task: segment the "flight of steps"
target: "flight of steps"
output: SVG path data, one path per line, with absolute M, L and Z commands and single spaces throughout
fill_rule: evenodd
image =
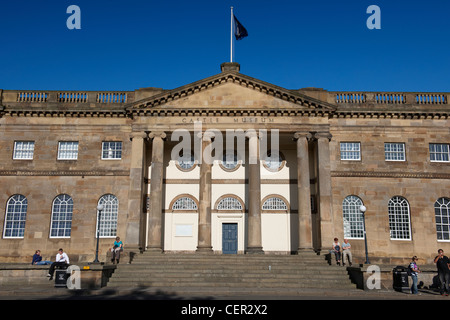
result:
M 155 291 L 164 292 L 198 294 L 262 294 L 269 294 L 273 293 L 282 294 L 294 294 L 306 289 L 356 289 L 355 285 L 351 283 L 346 268 L 328 264 L 323 257 L 312 253 L 304 253 L 297 255 L 215 255 L 189 254 L 164 254 L 146 252 L 135 257 L 131 264 L 120 264 L 108 282 L 107 288 L 116 289 L 149 288 Z

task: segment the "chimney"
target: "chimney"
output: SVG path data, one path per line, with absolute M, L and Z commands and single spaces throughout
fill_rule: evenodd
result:
M 238 72 L 240 71 L 240 64 L 235 62 L 226 62 L 221 64 L 221 71 L 223 72 L 227 72 L 231 71 Z

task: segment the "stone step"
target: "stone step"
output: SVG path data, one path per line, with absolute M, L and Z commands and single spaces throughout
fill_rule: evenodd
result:
M 349 279 L 346 268 L 335 266 L 330 266 L 324 258 L 313 253 L 292 256 L 284 255 L 230 255 L 174 254 L 158 254 L 146 252 L 135 257 L 131 264 L 120 264 L 109 281 L 107 286 L 112 288 L 117 287 L 123 288 L 133 287 L 166 288 L 177 291 L 183 288 L 205 292 L 251 290 L 262 288 L 267 291 L 274 290 L 290 290 L 294 292 L 300 288 L 354 288 Z
M 292 274 L 288 273 L 284 274 L 278 274 L 274 273 L 268 274 L 260 274 L 256 273 L 250 274 L 243 274 L 221 273 L 211 271 L 213 272 L 194 273 L 172 272 L 156 272 L 129 274 L 131 273 L 118 273 L 114 275 L 114 278 L 137 279 L 143 280 L 146 279 L 167 279 L 165 280 L 181 278 L 199 279 L 212 278 L 221 279 L 225 278 L 230 279 L 254 279 L 258 280 L 273 279 L 280 281 L 284 279 L 290 280 L 307 279 L 311 279 L 311 274 Z M 319 276 L 322 279 L 348 279 L 348 274 L 323 274 Z
M 236 297 L 240 296 L 245 297 L 250 295 L 255 296 L 259 295 L 265 297 L 273 295 L 275 291 L 271 288 L 257 288 L 253 287 L 247 288 L 241 288 L 223 287 L 217 286 L 213 288 L 198 287 L 198 288 L 178 286 L 176 287 L 140 287 L 136 290 L 136 286 L 119 286 L 121 287 L 107 288 L 107 290 L 115 290 L 122 295 L 127 295 L 131 294 L 135 295 L 140 293 L 144 295 L 148 294 L 172 296 L 200 297 L 208 299 L 211 295 L 220 296 L 231 296 Z M 277 288 L 276 292 L 278 296 L 296 296 L 310 292 L 317 293 L 316 289 L 296 287 L 298 288 Z M 319 288 L 323 293 L 328 289 L 341 290 L 343 296 L 347 295 L 350 292 L 360 292 L 360 290 L 354 288 L 354 286 L 348 287 L 342 286 L 338 288 Z
M 118 287 L 149 287 L 153 288 L 164 287 L 178 287 L 203 288 L 208 288 L 212 289 L 217 287 L 238 288 L 270 288 L 274 289 L 283 288 L 325 288 L 355 288 L 354 286 L 342 281 L 329 281 L 325 282 L 321 281 L 315 281 L 283 283 L 282 284 L 276 283 L 258 282 L 260 283 L 246 282 L 236 283 L 232 282 L 228 283 L 220 283 L 212 282 L 196 283 L 185 281 L 173 282 L 139 281 L 121 281 L 115 280 L 107 285 L 111 288 Z
M 146 273 L 166 273 L 168 274 L 173 273 L 194 274 L 208 273 L 223 274 L 234 274 L 239 275 L 254 274 L 269 275 L 280 274 L 303 275 L 334 275 L 347 274 L 345 269 L 336 270 L 316 269 L 300 269 L 278 268 L 273 267 L 269 270 L 268 268 L 261 269 L 257 268 L 241 268 L 237 269 L 231 268 L 213 268 L 209 267 L 205 268 L 183 268 L 171 267 L 163 268 L 156 266 L 146 266 L 139 268 L 118 268 L 115 272 L 115 274 L 125 274 L 130 275 Z
M 220 264 L 204 262 L 200 263 L 182 263 L 175 262 L 171 263 L 167 263 L 161 264 L 157 263 L 120 265 L 120 269 L 142 270 L 156 268 L 178 269 L 182 268 L 187 270 L 194 269 L 212 269 L 210 268 L 225 270 L 238 270 L 242 269 L 265 270 L 271 269 L 274 270 L 316 270 L 318 271 L 323 270 L 340 272 L 338 270 L 346 270 L 346 268 L 337 266 L 315 265 L 290 265 L 274 263 L 258 264 L 253 263 L 251 264 Z

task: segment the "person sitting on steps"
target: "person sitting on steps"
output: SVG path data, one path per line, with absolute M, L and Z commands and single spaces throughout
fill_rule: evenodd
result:
M 114 264 L 116 260 L 117 262 L 118 265 L 120 260 L 120 255 L 123 250 L 123 243 L 124 242 L 120 241 L 120 237 L 116 237 L 116 239 L 111 250 L 112 254 L 112 257 L 111 262 Z

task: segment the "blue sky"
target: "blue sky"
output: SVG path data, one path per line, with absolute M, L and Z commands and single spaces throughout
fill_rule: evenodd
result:
M 289 89 L 316 87 L 334 91 L 450 91 L 450 2 L 446 0 L 412 1 L 394 0 L 311 1 L 291 0 L 205 0 L 183 1 L 103 0 L 99 1 L 75 0 L 17 1 L 2 1 L 0 8 L 0 89 L 53 90 L 132 90 L 145 87 L 175 88 L 220 73 L 220 63 L 230 61 L 230 7 L 234 6 L 236 16 L 249 32 L 249 37 L 235 44 L 235 60 L 240 63 L 242 73 Z M 370 30 L 366 27 L 367 9 L 371 5 L 378 5 L 381 10 L 381 30 Z M 65 24 L 70 15 L 65 12 L 70 5 L 78 5 L 81 10 L 81 30 L 69 30 Z

